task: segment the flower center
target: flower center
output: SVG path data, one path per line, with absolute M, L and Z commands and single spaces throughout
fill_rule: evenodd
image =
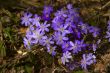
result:
M 63 32 L 64 30 L 64 28 L 60 28 L 60 31 Z
M 28 17 L 24 17 L 25 22 L 26 21 L 29 21 L 29 18 Z

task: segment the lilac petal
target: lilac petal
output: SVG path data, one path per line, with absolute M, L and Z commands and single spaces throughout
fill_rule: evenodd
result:
M 63 40 L 68 40 L 68 38 L 67 37 L 63 37 Z
M 70 42 L 70 45 L 73 46 L 74 46 L 74 44 L 71 40 Z

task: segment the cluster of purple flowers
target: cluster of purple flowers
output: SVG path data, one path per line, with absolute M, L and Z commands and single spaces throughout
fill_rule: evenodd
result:
M 61 57 L 60 59 L 62 63 L 63 64 L 67 66 L 71 63 L 74 63 L 75 58 L 73 58 L 83 52 L 82 56 L 83 56 L 82 60 L 77 60 L 77 62 L 79 61 L 80 65 L 79 66 L 81 65 L 83 69 L 87 69 L 87 66 L 92 64 L 97 61 L 95 61 L 95 55 L 92 53 L 85 54 L 84 50 L 85 51 L 87 51 L 89 47 L 90 48 L 94 49 L 91 51 L 96 51 L 97 45 L 93 43 L 90 43 L 94 46 L 90 47 L 89 43 L 88 45 L 84 39 L 84 36 L 88 34 L 88 33 L 92 34 L 95 39 L 99 34 L 99 29 L 97 27 L 91 26 L 83 22 L 81 18 L 78 13 L 76 8 L 73 8 L 72 4 L 68 4 L 67 7 L 61 9 L 54 13 L 54 17 L 55 18 L 51 19 L 51 15 L 53 11 L 53 7 L 49 6 L 45 6 L 43 11 L 43 15 L 41 17 L 36 14 L 32 15 L 34 14 L 28 13 L 24 13 L 23 17 L 20 19 L 22 20 L 21 24 L 27 26 L 28 26 L 28 31 L 27 29 L 26 36 L 24 38 L 24 46 L 29 49 L 30 49 L 35 45 L 41 45 L 41 46 L 46 48 L 48 53 L 52 54 L 52 56 L 56 56 L 55 55 L 60 52 L 57 50 L 61 50 L 63 52 L 57 55 L 60 55 Z

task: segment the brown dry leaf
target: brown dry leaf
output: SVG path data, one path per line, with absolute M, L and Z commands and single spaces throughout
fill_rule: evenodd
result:
M 100 2 L 100 0 L 78 0 L 81 2 Z
M 87 17 L 89 13 L 87 8 L 82 8 L 80 14 L 81 12 L 81 15 L 85 16 L 86 15 Z
M 95 72 L 97 72 L 97 71 L 102 73 L 106 73 L 108 65 L 110 64 L 110 49 L 108 49 L 106 54 L 102 56 L 101 55 L 101 59 L 100 62 L 97 63 L 95 67 Z
M 105 55 L 101 57 L 103 61 L 105 66 L 107 66 L 110 62 L 110 52 L 109 54 L 105 54 Z
M 105 69 L 104 63 L 103 65 L 100 61 L 99 63 L 96 64 L 95 67 L 94 71 L 97 72 L 104 73 Z
M 90 0 L 93 1 L 100 2 L 100 0 Z
M 22 28 L 24 27 L 20 28 L 18 33 L 21 34 L 25 34 L 28 28 Z
M 52 73 L 52 69 L 50 68 L 44 67 L 46 68 L 40 69 L 40 73 Z

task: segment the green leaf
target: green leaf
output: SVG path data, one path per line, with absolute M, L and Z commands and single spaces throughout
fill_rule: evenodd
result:
M 0 56 L 2 57 L 6 56 L 6 49 L 4 45 L 3 46 L 3 42 L 0 42 Z
M 84 71 L 80 70 L 78 71 L 74 72 L 76 73 L 84 73 Z
M 14 42 L 12 33 L 12 29 L 9 27 L 8 27 L 4 29 L 4 34 L 7 39 L 8 37 L 10 42 Z
M 25 65 L 25 71 L 28 73 L 32 73 L 32 66 L 26 65 Z

